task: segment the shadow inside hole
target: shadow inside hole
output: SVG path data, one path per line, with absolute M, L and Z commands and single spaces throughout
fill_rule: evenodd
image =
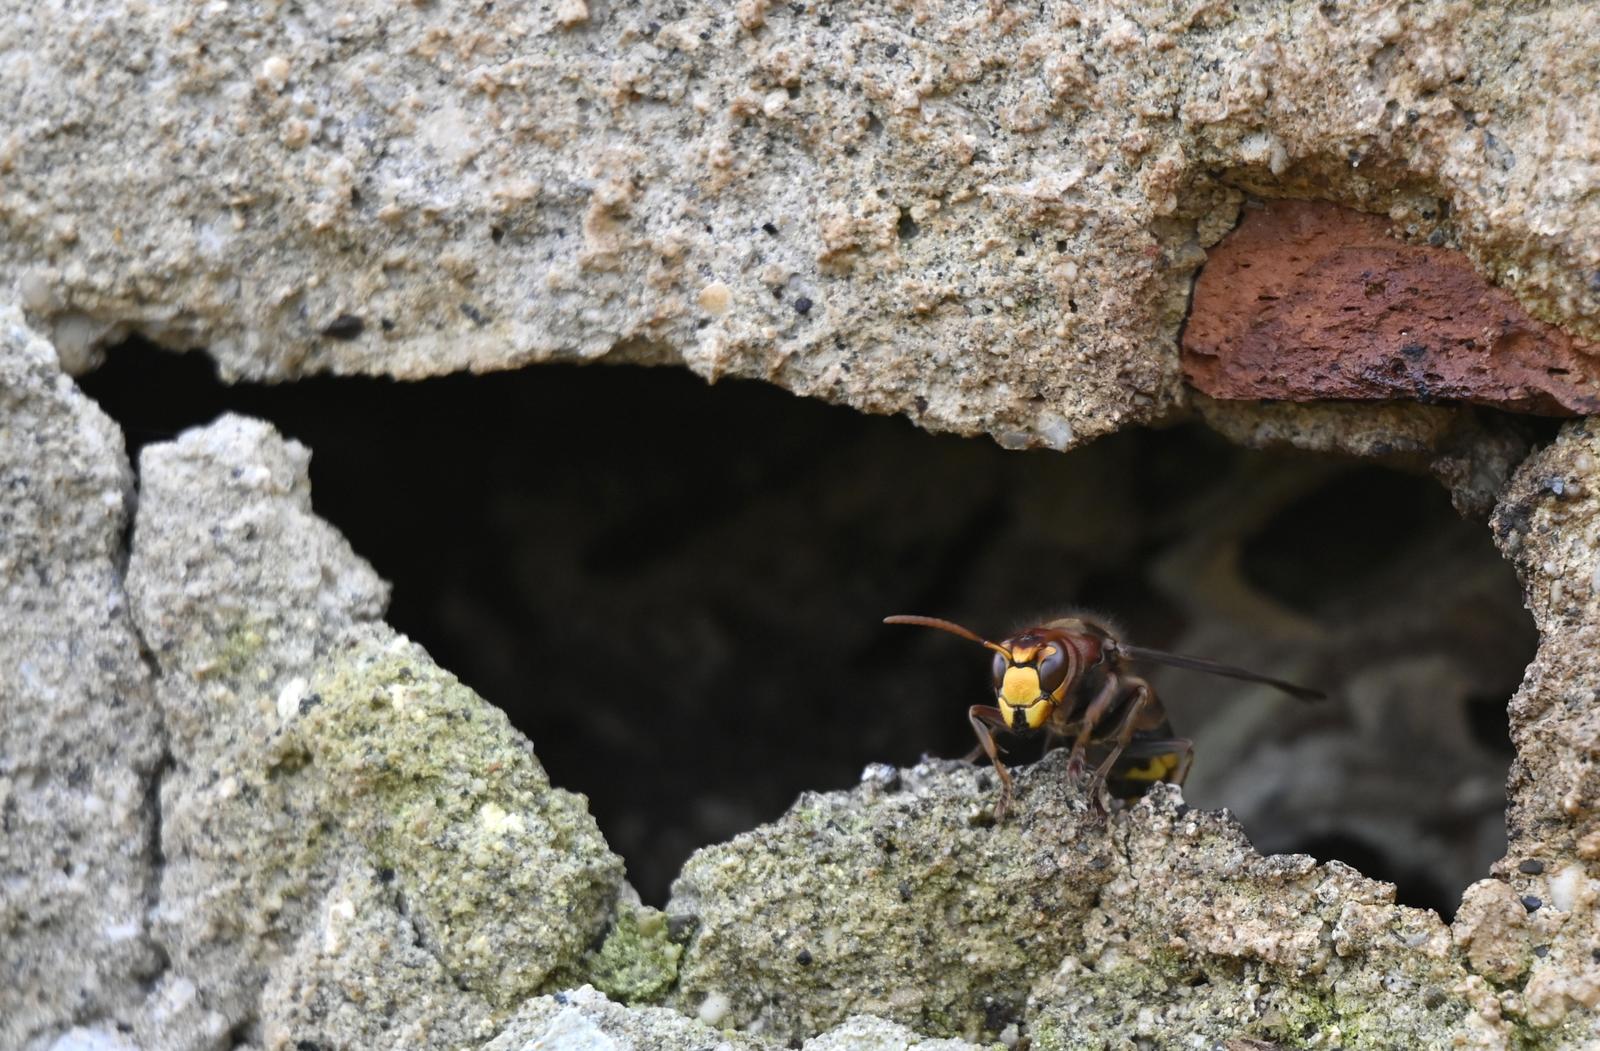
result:
M 404 384 L 372 379 L 312 379 L 278 387 L 218 384 L 206 359 L 130 344 L 81 381 L 139 447 L 230 410 L 265 418 L 312 449 L 313 504 L 395 588 L 388 620 L 513 718 L 556 784 L 582 792 L 646 901 L 660 903 L 688 852 L 779 816 L 801 791 L 849 787 L 866 764 L 966 754 L 973 744 L 965 707 L 989 699 L 987 660 L 958 639 L 879 623 L 890 612 L 949 616 L 995 638 L 1073 607 L 1105 612 L 1136 642 L 1250 666 L 1340 693 L 1342 703 L 1293 711 L 1236 683 L 1165 669 L 1151 673 L 1180 730 L 1198 741 L 1192 802 L 1233 808 L 1257 842 L 1278 844 L 1313 826 L 1330 842 L 1392 842 L 1358 835 L 1371 808 L 1429 818 L 1439 795 L 1409 785 L 1373 802 L 1355 778 L 1386 725 L 1362 710 L 1395 674 L 1422 691 L 1441 681 L 1516 682 L 1533 648 L 1515 579 L 1476 525 L 1465 528 L 1481 545 L 1424 544 L 1396 562 L 1396 530 L 1455 536 L 1431 517 L 1395 512 L 1419 490 L 1444 500 L 1434 483 L 1307 456 L 1278 457 L 1237 449 L 1201 429 L 1121 433 L 1070 454 L 1006 452 L 987 442 L 924 434 L 904 420 L 870 417 L 749 382 L 707 386 L 678 369 L 559 367 Z M 1411 573 L 1432 558 L 1430 572 L 1482 584 L 1477 618 L 1454 623 L 1439 610 L 1377 601 L 1409 590 Z M 1341 565 L 1388 565 L 1363 583 L 1305 564 L 1335 540 L 1350 545 Z M 1503 789 L 1496 804 L 1443 818 L 1469 824 L 1475 841 L 1503 834 Z M 1485 872 L 1446 852 L 1430 861 L 1439 887 L 1462 887 Z M 1480 749 L 1462 702 L 1441 726 L 1450 748 Z M 1198 571 L 1237 549 L 1245 569 L 1223 576 Z M 1348 485 L 1326 498 L 1317 487 L 1349 476 L 1374 479 L 1377 489 Z M 1314 763 L 1277 762 L 1287 746 L 1310 750 Z M 1344 507 L 1359 528 L 1335 529 L 1323 521 Z M 1382 875 L 1411 865 L 1347 858 Z M 1407 615 L 1404 645 L 1378 644 Z M 1307 470 L 1316 481 L 1299 489 L 1278 483 Z M 1019 762 L 1037 756 L 1034 744 L 1016 743 Z
M 1344 471 L 1278 511 L 1262 530 L 1250 537 L 1239 564 L 1249 583 L 1292 609 L 1303 610 L 1336 601 L 1392 571 L 1414 543 L 1441 530 L 1487 536 L 1486 530 L 1458 518 L 1441 488 L 1397 471 L 1375 466 L 1360 466 Z
M 1475 694 L 1467 697 L 1463 703 L 1464 716 L 1474 741 L 1491 754 L 1498 755 L 1509 761 L 1515 754 L 1514 744 L 1510 736 L 1507 710 L 1509 697 L 1517 684 L 1504 692 Z

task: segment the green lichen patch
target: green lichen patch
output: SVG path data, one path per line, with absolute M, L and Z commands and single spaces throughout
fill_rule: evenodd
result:
M 1087 920 L 1084 955 L 1065 961 L 1034 989 L 1029 1031 L 1036 1047 L 1050 1051 L 1086 1051 L 1125 1047 L 1130 1039 L 1152 1049 L 1230 1046 L 1229 1042 L 1262 1041 L 1268 1046 L 1346 1048 L 1443 1047 L 1462 1032 L 1470 1009 L 1457 987 L 1468 974 L 1453 951 L 1448 930 L 1433 912 L 1394 906 L 1391 888 L 1336 862 L 1320 866 L 1307 856 L 1259 856 L 1226 814 L 1191 811 L 1174 790 L 1159 788 L 1111 828 L 1120 848 L 1118 871 Z
M 668 911 L 674 925 L 693 931 L 672 1003 L 739 1027 L 755 1025 L 781 1040 L 798 1041 L 860 1013 L 879 1015 L 933 1036 L 991 1037 L 1022 1018 L 1027 992 L 1040 973 L 1081 944 L 1079 924 L 1113 865 L 1112 844 L 1088 821 L 1082 798 L 1066 785 L 1056 762 L 1043 775 L 1025 778 L 1014 816 L 1001 826 L 989 819 L 994 793 L 987 774 L 977 766 L 945 761 L 874 779 L 856 793 L 805 795 L 782 820 L 694 855 L 676 885 Z
M 1448 929 L 1433 912 L 1394 905 L 1392 888 L 1340 864 L 1294 855 L 1261 857 L 1228 814 L 1194 811 L 1170 785 L 1104 820 L 1095 820 L 1066 775 L 1064 756 L 1055 753 L 1019 774 L 1020 795 L 1014 818 L 999 827 L 986 817 L 992 792 L 980 767 L 944 762 L 872 777 L 856 792 L 804 796 L 784 819 L 691 858 L 667 912 L 691 937 L 670 1002 L 727 1024 L 799 1042 L 856 1013 L 876 1014 L 933 1036 L 993 1039 L 1011 1029 L 1047 1051 L 1217 1046 L 1250 1039 L 1278 1046 L 1373 1048 L 1450 1046 L 1458 1038 L 1509 1038 L 1493 1004 L 1471 994 L 1473 977 Z
M 511 727 L 505 715 L 432 663 L 421 649 L 400 638 L 366 639 L 339 652 L 321 667 L 292 706 L 296 713 L 295 735 L 309 752 L 347 833 L 370 850 L 380 868 L 396 878 L 418 932 L 455 980 L 498 1006 L 509 1006 L 571 970 L 604 928 L 622 882 L 622 863 L 609 851 L 581 797 L 550 786 L 526 739 Z
M 612 1000 L 626 1004 L 649 1004 L 661 1002 L 676 980 L 683 947 L 671 939 L 666 914 L 654 908 L 624 904 L 620 907 L 616 918 L 601 947 L 586 963 L 585 969 L 590 983 Z
M 1296 976 L 1260 964 L 1234 968 L 1199 968 L 1185 981 L 1166 981 L 1160 974 L 1136 965 L 1121 965 L 1098 971 L 1075 965 L 1057 995 L 1031 1019 L 1028 1031 L 1036 1051 L 1103 1051 L 1132 1045 L 1159 1051 L 1218 1046 L 1371 1049 L 1448 1047 L 1463 1032 L 1464 1004 L 1443 988 L 1408 989 L 1405 978 L 1393 977 L 1393 990 L 1383 988 L 1381 976 L 1369 983 L 1361 975 L 1348 982 L 1327 976 Z

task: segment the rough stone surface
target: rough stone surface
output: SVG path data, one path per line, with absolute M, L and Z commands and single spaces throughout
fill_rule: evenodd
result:
M 268 1049 L 408 1047 L 413 1048 L 453 1048 L 477 1045 L 494 1033 L 489 1006 L 482 996 L 461 993 L 444 964 L 422 941 L 393 874 L 354 863 L 343 869 L 298 939 L 289 957 L 275 968 L 260 999 L 261 1045 Z
M 1594 743 L 1600 738 L 1600 711 L 1595 704 L 1600 677 L 1594 656 L 1600 646 L 1600 429 L 1592 420 L 1566 425 L 1559 440 L 1533 456 L 1519 470 L 1493 520 L 1498 543 L 1523 578 L 1528 604 L 1542 635 L 1539 651 L 1510 707 L 1512 734 L 1518 753 L 1508 781 L 1510 850 L 1495 874 L 1525 911 L 1525 921 L 1515 924 L 1504 904 L 1485 911 L 1469 949 L 1493 955 L 1486 982 L 1510 1003 L 1507 1014 L 1542 1033 L 1580 1033 L 1591 1043 L 1600 1040 L 1600 930 L 1596 926 L 1600 887 L 1593 870 L 1600 853 L 1600 768 Z M 1506 982 L 1502 976 L 1521 971 L 1518 982 Z
M 630 1008 L 612 1002 L 590 986 L 526 1001 L 494 1039 L 483 1046 L 482 1051 L 543 1051 L 547 1048 L 575 1051 L 765 1051 L 768 1044 L 748 1035 L 720 1031 L 712 1025 L 661 1007 Z
M 367 1 L 335 8 L 114 5 L 17 9 L 0 25 L 9 129 L 0 133 L 0 282 L 51 335 L 69 372 L 125 331 L 210 350 L 229 377 L 288 378 L 318 371 L 416 376 L 553 359 L 681 362 L 707 378 L 741 374 L 936 427 L 1060 449 L 1182 407 L 1176 347 L 1190 276 L 1249 195 L 1323 198 L 1386 216 L 1407 239 L 1455 247 L 1538 318 L 1600 340 L 1600 98 L 1591 89 L 1600 11 L 1575 1 L 1506 11 L 1460 2 L 1002 6 L 949 2 L 849 6 L 504 3 L 473 10 Z M 622 876 L 577 799 L 553 789 L 505 721 L 380 623 L 384 586 L 309 509 L 303 449 L 233 419 L 147 455 L 126 615 L 118 569 L 127 477 L 115 437 L 8 318 L 0 376 L 0 475 L 15 492 L 0 540 L 4 659 L 0 945 L 0 1039 L 24 1046 L 173 1048 L 475 1042 L 518 1005 L 533 1022 L 524 1043 L 648 1047 L 656 1030 L 737 1048 L 899 1023 L 936 1037 L 1028 1035 L 1037 1048 L 1275 1044 L 1582 1048 L 1600 1041 L 1595 650 L 1600 641 L 1600 431 L 1577 423 L 1518 471 L 1495 515 L 1496 537 L 1521 574 L 1544 641 L 1510 710 L 1516 746 L 1506 860 L 1470 889 L 1451 928 L 1340 866 L 1257 856 L 1226 816 L 1186 811 L 1169 790 L 1095 828 L 1052 760 L 1027 772 L 1017 820 L 992 828 L 982 769 L 942 764 L 874 776 L 858 793 L 805 797 L 787 819 L 702 853 L 679 882 L 664 940 L 654 917 L 630 911 L 601 946 Z M 1481 508 L 1519 452 L 1514 437 L 1488 448 L 1416 413 L 1352 434 L 1318 411 L 1237 421 L 1261 439 L 1378 448 L 1385 427 Z M 527 997 L 581 980 L 592 966 L 619 995 L 666 999 L 706 1024 L 665 1011 Z
M 141 497 L 129 573 L 136 620 L 161 672 L 155 688 L 168 728 L 173 768 L 161 787 L 163 867 L 154 936 L 172 961 L 135 1031 L 146 1048 L 222 1046 L 230 1033 L 258 1035 L 274 1048 L 327 1040 L 331 1047 L 421 1035 L 434 1047 L 478 1030 L 490 1007 L 507 1007 L 574 967 L 606 924 L 622 875 L 578 797 L 550 788 L 527 743 L 504 718 L 378 621 L 387 589 L 336 533 L 310 511 L 306 450 L 255 421 L 229 416 L 141 456 Z
M 1528 314 L 1510 294 L 1489 284 L 1460 252 L 1397 240 L 1383 218 L 1320 202 L 1278 201 L 1244 209 L 1243 222 L 1208 254 L 1182 338 L 1184 377 L 1203 393 L 1218 399 L 1457 401 L 1515 411 L 1574 416 L 1600 409 L 1600 344 L 1573 338 Z
M 120 553 L 133 482 L 117 427 L 60 372 L 52 347 L 24 326 L 19 311 L 0 308 L 0 692 L 0 1048 L 36 1047 L 78 1023 L 86 1024 L 64 1046 L 115 1047 L 115 1032 L 89 1023 L 128 1018 L 163 962 L 147 931 L 146 911 L 154 880 L 156 818 L 152 792 L 161 750 L 159 722 L 122 586 Z
M 804 794 L 784 819 L 695 854 L 676 883 L 667 910 L 674 923 L 692 932 L 673 1002 L 690 1012 L 724 1002 L 727 1022 L 795 1042 L 860 1013 L 879 1015 L 934 1034 L 974 1036 L 1021 1019 L 1025 994 L 1041 962 L 1065 957 L 1078 936 L 1072 920 L 1087 913 L 1112 868 L 1114 848 L 1103 836 L 1079 835 L 1085 825 L 1082 800 L 1060 791 L 1025 791 L 1016 820 L 993 828 L 991 775 L 975 765 L 950 762 L 903 772 L 874 768 L 858 793 Z
M 562 1051 L 766 1051 L 784 1046 L 754 1035 L 716 1028 L 719 1018 L 690 1018 L 665 1008 L 623 1007 L 588 985 L 577 989 L 527 1001 L 503 1029 L 482 1051 L 541 1051 L 558 1048 Z M 799 1044 L 801 1051 L 977 1051 L 974 1044 L 954 1039 L 928 1039 L 903 1026 L 877 1018 L 863 1016 L 849 1019 L 826 1033 Z
M 1600 147 L 1600 96 L 1589 90 L 1600 12 L 1578 1 L 1507 10 L 1451 0 L 1412 4 L 1051 3 L 1038 7 L 951 0 L 915 5 L 497 3 L 492 10 L 368 2 L 276 12 L 247 5 L 19 8 L 0 28 L 0 47 L 19 56 L 0 93 L 12 123 L 0 143 L 0 277 L 79 368 L 105 340 L 138 329 L 169 345 L 207 346 L 230 376 L 281 378 L 322 370 L 414 376 L 551 359 L 681 361 L 704 376 L 765 376 L 793 390 L 1021 446 L 1063 447 L 1170 411 L 1182 396 L 1175 345 L 1193 269 L 1234 221 L 1242 194 L 1316 196 L 1388 215 L 1416 238 L 1443 237 L 1539 316 L 1600 339 L 1600 201 L 1592 193 Z
M 802 1046 L 802 1051 L 970 1051 L 976 1045 L 957 1039 L 931 1039 L 921 1037 L 907 1027 L 869 1016 L 858 1016 L 847 1020 L 822 1036 L 806 1041 Z M 987 1045 L 993 1051 L 998 1051 L 1003 1044 L 992 1042 Z
M 1487 519 L 1512 473 L 1533 446 L 1533 436 L 1518 421 L 1464 407 L 1426 405 L 1415 402 L 1364 403 L 1352 402 L 1226 402 L 1199 395 L 1192 400 L 1195 410 L 1208 426 L 1239 444 L 1264 449 L 1283 448 L 1340 453 L 1434 476 L 1450 493 L 1457 510 L 1469 518 Z
M 1189 811 L 1175 790 L 1158 789 L 1145 802 L 1099 826 L 1090 820 L 1057 752 L 1023 773 L 1017 817 L 999 828 L 984 818 L 994 792 L 980 768 L 948 761 L 906 771 L 874 770 L 856 792 L 805 796 L 784 820 L 698 854 L 685 869 L 667 911 L 692 934 L 674 1001 L 688 1011 L 716 1002 L 729 1022 L 789 1042 L 865 1011 L 934 1035 L 995 1038 L 1008 1027 L 1026 1025 L 1041 1048 L 1110 1048 L 1135 1035 L 1159 1047 L 1205 1046 L 1235 1038 L 1304 1038 L 1308 1026 L 1331 1047 L 1448 1046 L 1469 1008 L 1455 988 L 1469 976 L 1436 914 L 1393 905 L 1393 889 L 1342 866 L 1295 855 L 1259 857 L 1227 814 Z
M 1510 711 L 1516 746 L 1506 859 L 1469 890 L 1454 924 L 1392 903 L 1392 889 L 1338 864 L 1256 854 L 1228 815 L 1190 810 L 1167 788 L 1103 824 L 1090 823 L 1056 756 L 1021 772 L 1018 814 L 999 828 L 986 818 L 995 791 L 982 767 L 944 761 L 901 772 L 875 767 L 856 792 L 804 797 L 785 819 L 697 855 L 678 884 L 665 924 L 626 898 L 619 868 L 576 799 L 548 786 L 526 743 L 490 708 L 379 622 L 384 585 L 310 509 L 304 450 L 256 422 L 231 417 L 146 452 L 128 584 L 132 616 L 105 639 L 109 665 L 147 645 L 156 677 L 139 680 L 164 717 L 171 767 L 160 780 L 160 855 L 148 852 L 155 821 L 131 817 L 132 872 L 159 872 L 154 914 L 137 986 L 102 986 L 72 1014 L 35 1002 L 22 1046 L 181 1048 L 409 1043 L 438 1047 L 590 1040 L 592 1046 L 650 1046 L 646 1023 L 737 1048 L 884 1033 L 892 1023 L 932 1039 L 1029 1037 L 1036 1048 L 1182 1047 L 1255 1041 L 1333 1047 L 1583 1048 L 1600 1039 L 1600 964 L 1596 964 L 1600 787 L 1593 756 L 1596 633 L 1600 625 L 1600 427 L 1574 422 L 1517 470 L 1492 520 L 1497 540 L 1520 574 L 1544 640 Z M 22 339 L 4 390 L 45 434 L 89 443 L 58 462 L 71 506 L 99 507 L 96 527 L 31 502 L 14 535 L 78 544 L 112 569 L 83 570 L 86 593 L 117 596 L 118 505 L 127 481 L 100 417 L 85 410 L 39 344 Z M 665 999 L 677 1012 L 536 997 L 583 980 L 590 968 L 614 978 L 618 995 Z M 7 594 L 48 613 L 50 594 L 24 576 L 9 577 Z M 72 903 L 51 938 L 117 897 L 109 892 Z M 88 964 L 56 988 L 82 988 L 101 951 L 89 936 Z M 495 1026 L 504 1012 L 535 1018 L 524 1036 Z M 7 470 L 30 450 L 3 431 Z M 54 748 L 72 730 L 45 720 L 40 736 Z M 40 873 L 38 836 L 19 864 Z M 50 637 L 34 637 L 27 653 L 50 652 Z

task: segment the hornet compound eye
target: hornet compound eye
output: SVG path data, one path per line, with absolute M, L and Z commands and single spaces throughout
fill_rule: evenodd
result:
M 1063 684 L 1067 667 L 1067 662 L 1064 652 L 1058 646 L 1046 646 L 1041 653 L 1038 664 L 1040 687 L 1045 694 L 1054 694 Z

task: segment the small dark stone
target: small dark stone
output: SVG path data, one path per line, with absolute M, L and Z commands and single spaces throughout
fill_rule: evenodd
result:
M 320 694 L 312 693 L 301 699 L 298 706 L 299 714 L 304 715 L 323 702 Z
M 471 304 L 464 303 L 459 305 L 460 312 L 471 320 L 476 325 L 481 326 L 486 323 L 486 317 L 480 310 Z
M 1530 913 L 1537 911 L 1543 904 L 1542 900 L 1537 896 L 1529 895 L 1521 898 L 1521 902 L 1526 910 Z
M 914 398 L 914 403 L 916 408 L 919 413 L 925 413 L 929 405 L 928 400 L 924 397 L 919 395 Z
M 1185 816 L 1189 813 L 1191 808 L 1186 803 L 1181 803 L 1176 806 L 1175 811 L 1176 816 L 1181 818 Z
M 762 230 L 769 235 L 776 236 L 778 233 L 778 229 L 772 222 L 764 222 L 761 227 Z
M 393 882 L 396 874 L 392 867 L 383 867 L 378 872 L 378 877 L 381 883 L 387 884 Z
M 802 296 L 795 301 L 794 306 L 795 311 L 802 315 L 807 315 L 812 308 L 813 302 L 808 297 Z
M 1540 875 L 1544 870 L 1544 866 L 1542 862 L 1530 859 L 1520 863 L 1518 867 L 1518 871 L 1524 874 L 1531 875 Z
M 885 51 L 886 56 L 892 58 L 898 54 L 899 49 L 899 45 L 895 44 L 890 44 L 886 46 Z
M 396 326 L 396 322 L 390 318 L 385 317 L 380 319 L 380 323 L 382 330 L 386 332 L 393 331 Z
M 1549 946 L 1541 945 L 1534 948 L 1533 952 L 1536 957 L 1543 958 L 1548 956 L 1549 950 Z
M 1013 1006 L 1007 1002 L 990 997 L 986 999 L 984 1010 L 984 1028 L 990 1032 L 998 1032 L 1002 1030 L 1013 1021 L 1015 1012 Z
M 336 339 L 347 341 L 353 340 L 360 336 L 365 327 L 364 321 L 358 316 L 350 314 L 342 314 L 329 323 L 321 330 L 323 335 Z
M 805 949 L 801 949 L 797 954 L 795 958 L 797 963 L 802 966 L 810 966 L 813 961 L 812 953 Z
M 564 992 L 557 992 L 552 996 L 559 1005 L 565 1006 L 570 1002 Z

